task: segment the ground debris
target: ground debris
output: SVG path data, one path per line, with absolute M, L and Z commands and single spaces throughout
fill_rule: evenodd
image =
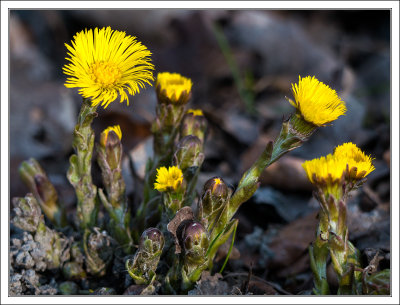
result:
M 195 288 L 188 292 L 189 295 L 229 295 L 233 294 L 233 288 L 229 287 L 228 283 L 222 280 L 222 275 L 218 273 L 212 276 L 209 271 L 203 271 L 201 278 L 196 284 Z

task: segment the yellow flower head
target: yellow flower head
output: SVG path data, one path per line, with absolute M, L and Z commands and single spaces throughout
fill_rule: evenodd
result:
M 177 73 L 172 73 L 165 72 L 157 74 L 156 86 L 158 97 L 161 102 L 168 103 L 172 103 L 183 104 L 187 103 L 190 97 L 192 85 L 191 79 L 184 77 Z
M 344 160 L 336 158 L 331 153 L 326 156 L 303 162 L 302 166 L 305 171 L 310 182 L 316 185 L 322 186 L 325 193 L 333 194 L 338 199 L 341 195 L 341 181 L 344 173 L 346 169 L 346 163 Z
M 181 170 L 176 166 L 172 166 L 167 169 L 166 167 L 162 167 L 157 169 L 157 172 L 156 181 L 154 184 L 154 189 L 159 190 L 157 191 L 164 192 L 170 190 L 176 191 L 181 185 L 183 180 L 183 174 Z
M 150 62 L 150 57 L 151 53 L 146 47 L 136 40 L 136 37 L 127 35 L 123 32 L 113 30 L 109 27 L 106 28 L 85 30 L 80 32 L 75 35 L 71 45 L 65 44 L 69 52 L 67 53 L 70 57 L 66 58 L 70 63 L 65 65 L 63 68 L 64 73 L 69 76 L 66 82 L 65 86 L 69 88 L 80 88 L 79 93 L 85 98 L 91 99 L 93 107 L 100 103 L 105 108 L 120 95 L 120 102 L 129 101 L 127 93 L 133 95 L 139 92 L 140 88 L 144 88 L 146 83 L 151 85 L 150 81 L 154 81 L 153 74 L 154 66 Z
M 290 103 L 294 106 L 304 119 L 304 120 L 317 126 L 322 126 L 337 119 L 340 116 L 345 114 L 346 108 L 344 101 L 342 101 L 335 91 L 328 86 L 319 81 L 315 77 L 308 76 L 302 79 L 299 75 L 299 84 L 292 84 L 292 89 L 295 101 L 289 100 Z
M 365 155 L 354 143 L 348 142 L 350 143 L 345 143 L 335 148 L 334 155 L 338 159 L 343 159 L 348 165 L 348 170 L 353 176 L 352 178 L 359 180 L 365 177 L 375 169 L 372 164 L 372 160 L 371 156 Z M 357 170 L 352 170 L 353 168 L 357 168 Z
M 202 116 L 204 115 L 201 109 L 190 109 L 186 112 L 189 114 L 193 114 L 193 116 Z
M 329 179 L 333 181 L 340 180 L 346 167 L 346 162 L 342 161 L 331 154 L 326 155 L 328 156 L 324 156 L 311 160 L 305 161 L 302 165 L 311 183 L 317 183 L 322 180 L 326 180 Z
M 339 196 L 341 193 L 343 178 L 350 183 L 358 182 L 365 177 L 375 169 L 373 165 L 371 156 L 366 155 L 353 143 L 349 142 L 336 147 L 334 153 L 323 157 L 304 162 L 302 165 L 309 179 L 312 183 L 323 187 L 324 191 Z
M 107 128 L 101 133 L 100 140 L 101 145 L 106 146 L 107 141 L 110 130 L 111 131 L 115 132 L 115 133 L 121 141 L 122 137 L 122 133 L 121 129 L 119 125 L 113 125 L 115 126 L 110 126 Z

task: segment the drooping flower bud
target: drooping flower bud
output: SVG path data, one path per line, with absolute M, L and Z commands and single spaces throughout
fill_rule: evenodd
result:
M 156 228 L 147 228 L 142 234 L 140 239 L 139 244 L 140 251 L 146 252 L 150 255 L 154 255 L 162 251 L 165 242 L 164 237 L 161 231 Z
M 207 231 L 201 223 L 192 221 L 186 223 L 182 231 L 181 240 L 181 246 L 184 250 L 185 260 L 188 264 L 193 264 L 198 265 L 205 261 L 206 257 L 207 250 L 209 245 L 209 241 Z
M 35 197 L 39 204 L 46 217 L 57 226 L 62 226 L 66 225 L 66 221 L 65 214 L 61 206 L 58 202 L 58 195 L 53 185 L 49 180 L 46 174 L 40 165 L 35 159 L 32 158 L 22 163 L 19 168 L 19 173 L 23 181 L 28 187 Z
M 156 228 L 148 228 L 142 233 L 139 244 L 139 248 L 135 255 L 133 259 L 128 259 L 125 264 L 127 270 L 129 274 L 134 280 L 137 285 L 150 285 L 154 280 L 156 275 L 155 273 L 164 245 L 164 237 L 161 231 Z
M 199 168 L 203 162 L 204 158 L 204 154 L 202 152 L 202 144 L 200 140 L 197 136 L 189 135 L 181 139 L 177 145 L 177 149 L 174 155 L 174 161 L 177 166 L 184 171 L 189 168 Z
M 207 127 L 207 121 L 205 117 L 204 116 L 202 111 L 198 109 L 194 110 L 195 109 L 189 109 L 182 119 L 182 122 L 180 128 L 180 137 L 182 138 L 188 135 L 193 135 L 198 137 L 203 144 L 204 142 L 205 134 Z

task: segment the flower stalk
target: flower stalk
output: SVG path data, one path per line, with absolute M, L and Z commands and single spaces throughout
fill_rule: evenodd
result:
M 364 177 L 374 170 L 371 157 L 366 155 L 352 143 L 345 143 L 335 149 L 334 153 L 318 159 L 304 162 L 303 166 L 309 179 L 317 188 L 315 196 L 320 204 L 319 223 L 315 240 L 310 248 L 311 267 L 314 275 L 314 294 L 329 294 L 330 292 L 326 279 L 326 264 L 329 254 L 335 272 L 338 278 L 339 288 L 337 293 L 342 295 L 361 294 L 361 283 L 362 279 L 360 257 L 360 253 L 348 239 L 347 208 L 345 201 L 351 191 L 365 181 Z
M 78 118 L 78 122 L 74 129 L 73 146 L 75 153 L 70 158 L 70 167 L 67 173 L 67 178 L 74 188 L 77 198 L 77 214 L 79 225 L 82 230 L 89 229 L 95 226 L 97 221 L 98 205 L 96 198 L 97 192 L 97 187 L 92 183 L 91 168 L 91 164 L 94 142 L 94 132 L 91 126 L 93 119 L 97 116 L 96 109 L 98 107 L 92 105 L 90 100 L 84 98 Z
M 102 132 L 100 142 L 97 146 L 97 161 L 101 169 L 103 182 L 107 195 L 105 195 L 102 189 L 98 190 L 100 200 L 106 209 L 110 216 L 109 229 L 112 235 L 123 248 L 124 252 L 128 254 L 132 252 L 133 242 L 130 229 L 130 216 L 125 189 L 125 183 L 122 176 L 122 153 L 123 153 L 121 140 L 122 134 L 119 126 L 114 126 L 108 128 Z
M 183 172 L 183 176 L 185 181 L 187 185 L 186 190 L 183 206 L 189 205 L 193 202 L 195 195 L 194 191 L 197 181 L 198 175 L 200 171 L 200 168 L 204 160 L 203 145 L 201 141 L 197 136 L 191 135 L 187 135 L 178 142 L 176 150 L 173 157 L 173 163 L 180 168 Z
M 152 125 L 154 157 L 147 163 L 144 183 L 143 200 L 137 211 L 135 219 L 139 230 L 149 225 L 146 220 L 146 213 L 149 209 L 148 205 L 152 205 L 152 210 L 159 210 L 159 205 L 158 192 L 153 188 L 157 173 L 157 169 L 163 166 L 168 166 L 171 161 L 182 118 L 185 113 L 185 106 L 188 102 L 191 96 L 191 90 L 192 84 L 191 80 L 176 73 L 171 73 L 165 72 L 157 74 L 156 90 L 158 102 L 156 108 L 156 118 Z M 162 215 L 153 214 L 154 218 L 158 218 Z

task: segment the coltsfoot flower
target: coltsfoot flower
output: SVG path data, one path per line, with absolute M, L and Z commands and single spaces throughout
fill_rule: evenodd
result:
M 167 169 L 166 167 L 162 167 L 157 169 L 157 172 L 156 181 L 154 184 L 154 189 L 155 189 L 161 192 L 165 192 L 170 190 L 175 191 L 181 186 L 183 179 L 183 174 L 181 170 L 176 166 L 172 166 Z
M 342 194 L 341 182 L 345 172 L 346 168 L 346 160 L 341 158 L 335 158 L 335 156 L 331 154 L 326 155 L 328 156 L 322 156 L 322 157 L 307 161 L 305 161 L 302 165 L 307 175 L 310 182 L 322 188 L 326 194 L 331 194 L 335 196 L 335 198 L 340 198 Z
M 292 89 L 295 101 L 288 99 L 291 104 L 296 108 L 298 112 L 304 119 L 306 121 L 316 126 L 322 126 L 335 120 L 340 116 L 345 114 L 346 108 L 344 101 L 342 101 L 335 91 L 328 86 L 319 81 L 314 77 L 309 76 L 302 78 L 299 76 L 299 84 L 292 84 Z
M 70 88 L 80 88 L 79 93 L 85 98 L 91 99 L 93 107 L 100 104 L 105 108 L 112 102 L 116 100 L 119 94 L 121 103 L 126 100 L 129 106 L 129 101 L 127 93 L 133 95 L 139 92 L 147 84 L 151 85 L 150 81 L 154 80 L 153 75 L 154 65 L 150 63 L 150 57 L 151 53 L 146 47 L 136 40 L 136 37 L 127 35 L 124 32 L 112 30 L 109 26 L 108 28 L 84 30 L 75 35 L 71 45 L 65 44 L 68 50 L 69 58 L 65 58 L 71 63 L 65 65 L 63 68 L 64 73 L 69 76 L 64 86 Z
M 100 142 L 105 148 L 108 139 L 109 133 L 109 132 L 113 131 L 118 137 L 120 141 L 122 138 L 122 133 L 121 129 L 119 125 L 113 125 L 115 126 L 110 126 L 105 129 L 101 134 Z
M 184 77 L 177 73 L 161 72 L 163 73 L 158 73 L 156 83 L 156 88 L 158 99 L 161 103 L 165 103 L 167 104 L 171 103 L 178 104 L 185 104 L 189 101 L 191 94 L 192 83 L 191 79 Z
M 358 148 L 354 143 L 349 142 L 343 144 L 340 146 L 336 147 L 334 152 L 334 156 L 339 159 L 345 159 L 347 163 L 349 173 L 353 179 L 360 180 L 364 178 L 374 170 L 375 168 L 372 163 L 373 158 L 372 160 L 371 156 L 367 155 Z M 351 170 L 355 168 L 357 170 Z
M 304 162 L 302 165 L 311 183 L 321 187 L 328 193 L 339 196 L 342 194 L 342 189 L 343 179 L 346 179 L 347 182 L 349 177 L 351 182 L 359 182 L 375 169 L 372 163 L 372 158 L 364 153 L 353 143 L 349 142 L 336 147 L 333 154 L 329 154 L 325 157 L 318 158 Z

